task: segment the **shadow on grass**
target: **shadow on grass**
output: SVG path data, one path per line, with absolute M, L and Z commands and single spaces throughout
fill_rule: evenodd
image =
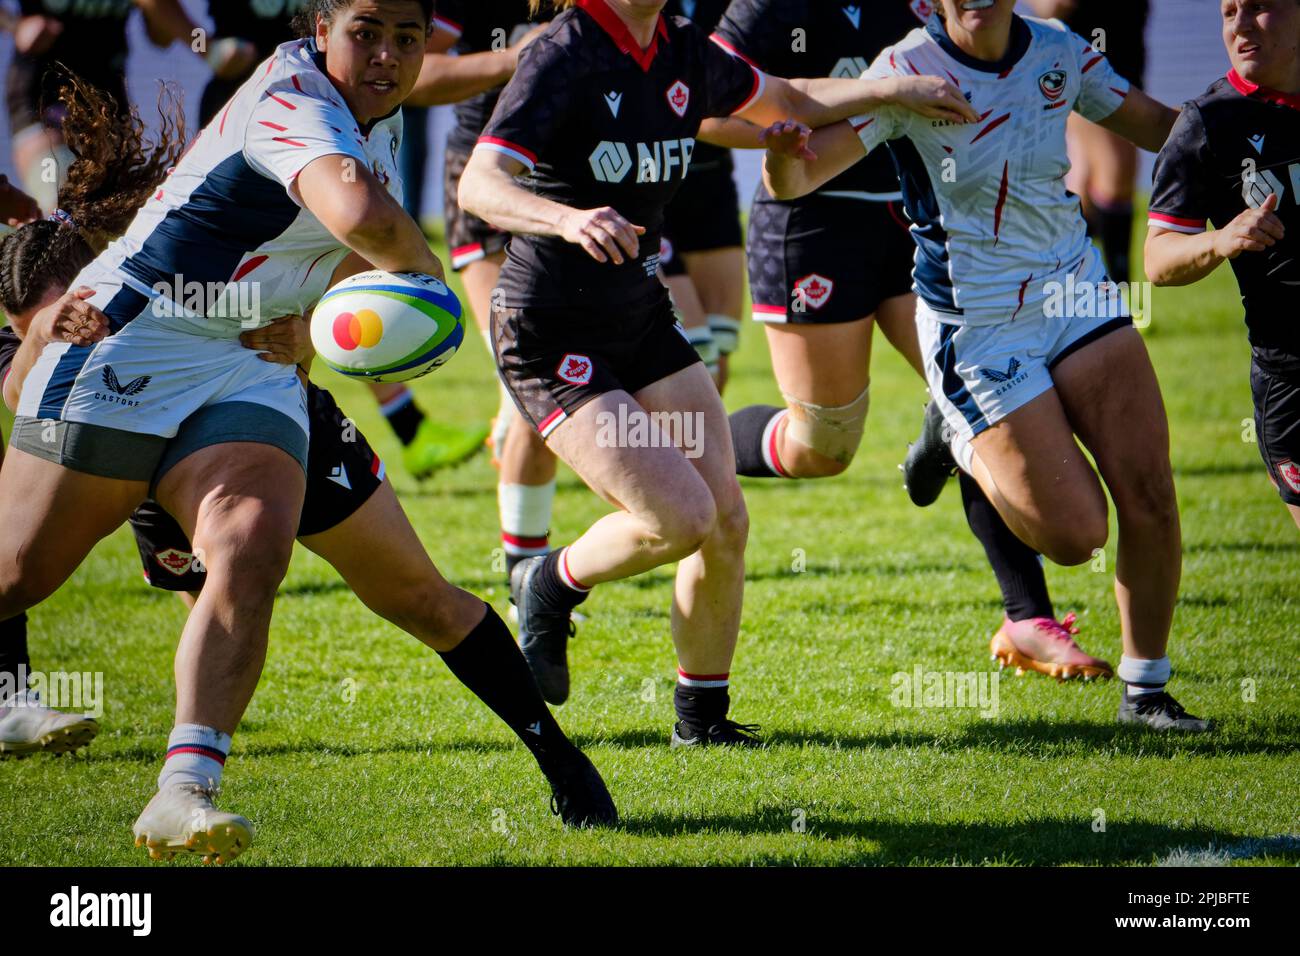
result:
M 1035 818 L 1017 822 L 938 823 L 857 819 L 838 813 L 828 816 L 811 809 L 807 817 L 805 838 L 828 840 L 863 840 L 877 845 L 836 862 L 881 865 L 924 864 L 976 864 L 987 861 L 1033 865 L 1110 865 L 1128 863 L 1148 864 L 1179 847 L 1236 844 L 1241 836 L 1206 826 L 1179 826 L 1145 822 L 1112 822 L 1104 833 L 1092 831 L 1092 816 Z M 792 810 L 787 806 L 765 806 L 746 814 L 725 814 L 684 817 L 658 813 L 626 819 L 621 827 L 632 835 L 662 837 L 721 833 L 782 835 L 791 833 Z M 756 864 L 791 864 L 790 855 L 777 852 L 745 859 Z

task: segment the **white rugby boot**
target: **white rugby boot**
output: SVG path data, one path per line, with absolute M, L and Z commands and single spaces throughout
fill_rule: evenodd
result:
M 221 864 L 231 861 L 250 846 L 254 836 L 254 827 L 250 821 L 239 815 L 218 810 L 213 804 L 214 791 L 195 783 L 168 783 L 156 793 L 133 826 L 135 845 L 147 847 L 151 859 L 170 860 L 178 852 L 187 852 L 201 855 L 204 862 Z
M 0 758 L 7 757 L 23 758 L 35 753 L 61 754 L 74 751 L 89 744 L 98 733 L 99 725 L 95 719 L 86 715 L 68 714 L 41 705 L 38 691 L 24 690 L 0 702 Z

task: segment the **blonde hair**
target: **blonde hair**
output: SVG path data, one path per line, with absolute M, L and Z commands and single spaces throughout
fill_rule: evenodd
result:
M 577 0 L 529 0 L 530 14 L 535 17 L 540 13 L 543 6 L 549 6 L 557 13 L 561 12 L 577 5 Z

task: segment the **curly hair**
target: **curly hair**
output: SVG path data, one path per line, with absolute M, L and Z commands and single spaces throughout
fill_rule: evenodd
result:
M 159 96 L 160 129 L 155 143 L 145 142 L 143 122 L 134 107 L 122 114 L 113 96 L 87 83 L 59 63 L 64 79 L 59 98 L 67 111 L 62 125 L 65 142 L 75 158 L 58 195 L 58 205 L 67 217 L 44 219 L 23 226 L 0 241 L 0 309 L 11 316 L 36 306 L 52 286 L 68 286 L 85 266 L 114 238 L 126 231 L 134 216 L 179 157 L 184 141 L 184 119 L 173 91 L 165 86 Z
M 300 37 L 310 37 L 315 35 L 317 17 L 323 19 L 327 24 L 331 24 L 339 13 L 351 6 L 353 0 L 309 0 L 305 7 L 293 18 L 292 27 Z M 434 0 L 414 0 L 421 5 L 426 23 L 431 25 L 434 9 Z

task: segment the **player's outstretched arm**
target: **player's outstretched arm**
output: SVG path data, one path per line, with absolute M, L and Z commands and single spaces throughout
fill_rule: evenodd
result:
M 1278 202 L 1277 194 L 1270 194 L 1260 209 L 1246 209 L 1223 229 L 1191 235 L 1155 228 L 1149 232 L 1144 248 L 1145 270 L 1150 280 L 1157 286 L 1178 286 L 1191 284 L 1207 276 L 1223 262 L 1234 259 L 1243 253 L 1263 252 L 1285 236 L 1285 227 L 1275 212 Z
M 899 107 L 929 118 L 961 123 L 978 121 L 978 115 L 957 88 L 947 79 L 934 76 L 893 76 L 876 79 L 852 79 L 822 78 L 786 80 L 768 76 L 763 91 L 747 108 L 736 115 L 763 128 L 782 120 L 792 119 L 815 129 L 886 107 Z
M 1132 88 L 1122 104 L 1112 113 L 1098 124 L 1141 148 L 1157 154 L 1162 149 L 1178 117 L 1179 111 L 1169 107 L 1136 88 Z
M 776 199 L 794 199 L 812 192 L 866 156 L 865 146 L 850 122 L 841 122 L 814 130 L 794 121 L 782 121 L 774 124 L 763 131 L 763 139 L 768 151 L 764 159 L 763 177 L 766 188 Z
M 431 38 L 424 59 L 420 75 L 412 92 L 404 101 L 404 105 L 420 107 L 454 104 L 507 83 L 516 71 L 519 54 L 548 24 L 541 24 L 532 29 L 513 45 L 498 51 L 489 51 L 453 56 L 446 53 L 455 40 L 447 34 L 437 30 Z
M 499 152 L 478 149 L 472 155 L 459 182 L 458 201 L 462 209 L 507 232 L 557 236 L 582 247 L 595 261 L 619 263 L 638 257 L 639 236 L 645 233 L 645 228 L 631 223 L 611 207 L 581 210 L 543 198 L 518 185 L 514 178 L 525 170 L 523 164 Z
M 431 250 L 421 229 L 372 173 L 350 156 L 333 154 L 319 157 L 302 169 L 293 183 L 302 202 L 338 240 L 380 269 L 391 272 L 420 272 L 444 278 L 443 266 Z

